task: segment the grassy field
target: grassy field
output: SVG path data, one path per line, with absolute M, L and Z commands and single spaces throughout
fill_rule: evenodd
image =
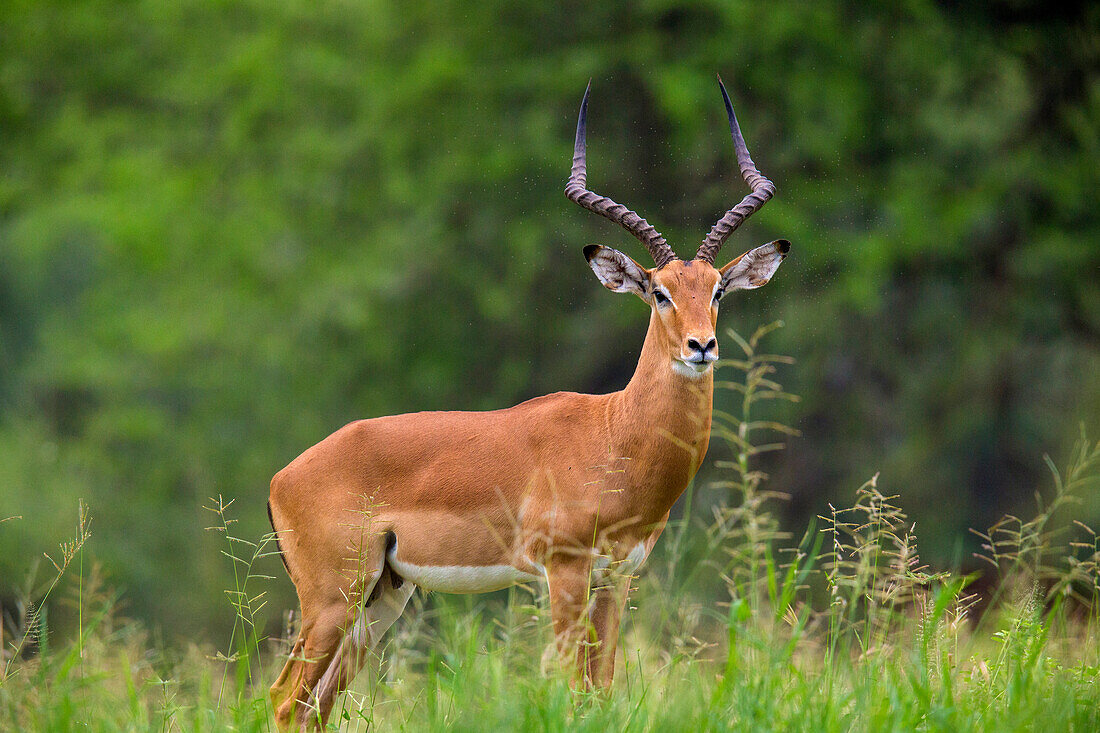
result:
M 1055 468 L 1033 518 L 1007 517 L 981 533 L 986 570 L 981 577 L 931 569 L 919 560 L 917 537 L 898 500 L 874 478 L 855 492 L 850 507 L 832 507 L 799 537 L 783 534 L 771 512 L 777 500 L 753 460 L 788 429 L 755 416 L 768 401 L 787 397 L 773 377 L 778 358 L 756 354 L 760 334 L 741 342 L 745 357 L 726 366 L 741 377 L 728 387 L 743 393 L 742 414 L 717 416 L 716 436 L 732 443 L 735 460 L 723 465 L 724 482 L 691 490 L 685 521 L 669 527 L 655 555 L 637 578 L 624 628 L 615 688 L 608 697 L 575 692 L 547 649 L 550 625 L 542 587 L 521 587 L 487 597 L 417 595 L 376 659 L 338 706 L 329 726 L 343 730 L 795 730 L 1100 731 L 1100 540 L 1094 530 L 1071 520 L 1075 500 L 1095 488 L 1100 467 L 1100 445 L 1083 437 L 1065 465 Z M 281 665 L 289 633 L 264 603 L 264 585 L 274 581 L 254 573 L 255 562 L 273 549 L 270 536 L 252 542 L 233 536 L 233 506 L 219 497 L 209 506 L 239 580 L 226 594 L 238 624 L 223 650 L 167 646 L 118 613 L 118 597 L 103 588 L 82 549 L 89 522 L 82 506 L 77 534 L 52 556 L 54 578 L 20 622 L 8 618 L 0 683 L 0 730 L 274 730 L 265 691 Z M 76 620 L 71 638 L 51 637 L 46 613 L 57 607 Z

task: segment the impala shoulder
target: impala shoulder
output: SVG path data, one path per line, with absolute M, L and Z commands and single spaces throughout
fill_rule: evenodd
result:
M 500 412 L 506 414 L 519 416 L 525 414 L 532 417 L 545 418 L 560 416 L 570 419 L 582 419 L 588 415 L 601 415 L 606 395 L 594 395 L 571 392 L 557 392 L 533 398 Z
M 595 395 L 564 391 L 552 393 L 529 399 L 516 405 L 513 409 L 528 406 L 580 407 L 599 401 L 605 397 L 604 395 Z

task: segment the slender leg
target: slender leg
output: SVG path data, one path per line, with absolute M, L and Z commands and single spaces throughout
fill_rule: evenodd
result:
M 286 665 L 278 680 L 270 691 L 275 713 L 276 726 L 281 731 L 300 730 L 316 717 L 312 700 L 312 691 L 328 667 L 344 635 L 348 617 L 347 603 L 341 599 L 319 611 L 303 609 L 303 626 Z
M 416 586 L 406 581 L 398 588 L 393 587 L 390 572 L 384 572 L 379 582 L 383 587 L 368 607 L 364 608 L 350 632 L 345 635 L 334 658 L 316 688 L 317 714 L 322 723 L 326 722 L 339 695 L 347 688 L 366 662 L 371 652 L 377 650 L 384 634 L 402 613 Z
M 621 617 L 629 590 L 630 576 L 610 577 L 606 584 L 593 590 L 593 600 L 589 614 L 590 632 L 585 672 L 588 684 L 600 689 L 609 690 L 613 680 Z
M 637 570 L 641 563 L 634 563 L 627 571 L 611 569 L 593 592 L 593 602 L 589 616 L 595 644 L 589 656 L 586 673 L 591 684 L 598 688 L 609 689 L 614 677 L 615 663 L 622 613 L 629 595 L 632 573 Z M 645 557 L 649 554 L 666 525 L 669 516 L 667 512 L 646 540 Z
M 572 672 L 578 673 L 580 683 L 586 686 L 588 619 L 586 613 L 590 599 L 590 585 L 591 561 L 588 557 L 557 554 L 552 558 L 547 567 L 551 613 L 559 658 L 562 664 Z
M 289 698 L 300 682 L 300 665 L 297 661 L 303 658 L 303 651 L 308 633 L 304 622 L 291 649 L 286 662 L 279 676 L 270 689 L 270 697 L 276 716 L 276 723 L 279 730 L 284 732 L 289 726 L 289 715 L 280 721 L 279 713 L 282 702 Z
M 329 669 L 337 658 L 356 619 L 361 599 L 368 597 L 379 579 L 383 565 L 384 540 L 379 538 L 361 563 L 370 570 L 359 572 L 345 583 L 326 586 L 305 581 L 297 584 L 302 611 L 302 628 L 282 672 L 270 690 L 277 728 L 281 731 L 300 730 L 310 724 L 317 725 L 327 713 L 318 702 L 317 687 L 328 675 Z

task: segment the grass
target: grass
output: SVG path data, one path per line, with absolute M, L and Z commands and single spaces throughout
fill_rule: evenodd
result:
M 1075 501 L 1097 486 L 1100 446 L 1082 437 L 1063 471 L 1051 466 L 1054 487 L 1040 497 L 1034 518 L 1007 517 L 979 534 L 986 566 L 981 598 L 970 590 L 975 577 L 926 567 L 919 558 L 918 539 L 899 502 L 875 476 L 856 492 L 849 507 L 831 507 L 799 537 L 784 535 L 770 510 L 781 498 L 753 466 L 760 452 L 779 449 L 787 427 L 757 417 L 771 399 L 791 399 L 774 379 L 783 359 L 758 352 L 765 330 L 739 342 L 744 356 L 725 366 L 741 379 L 723 385 L 742 394 L 740 414 L 716 414 L 715 436 L 729 443 L 735 459 L 723 464 L 724 479 L 687 500 L 712 512 L 672 526 L 635 584 L 624 628 L 615 689 L 609 697 L 574 692 L 544 651 L 550 643 L 550 624 L 542 588 L 520 587 L 489 597 L 418 596 L 391 633 L 377 663 L 364 671 L 334 713 L 330 726 L 346 730 L 683 730 L 948 731 L 1099 730 L 1100 724 L 1100 542 L 1094 529 L 1067 518 Z M 287 645 L 264 619 L 263 577 L 255 563 L 273 550 L 271 535 L 254 542 L 234 537 L 230 504 L 219 497 L 210 505 L 236 575 L 227 608 L 238 620 L 226 651 L 169 648 L 154 642 L 140 624 L 117 617 L 115 597 L 104 591 L 94 571 L 85 572 L 81 550 L 89 522 L 82 506 L 75 539 L 63 545 L 51 580 L 32 595 L 40 600 L 8 636 L 0 668 L 0 730 L 273 731 L 265 689 L 279 669 Z M 75 638 L 51 640 L 45 613 L 63 589 L 62 600 L 78 609 Z

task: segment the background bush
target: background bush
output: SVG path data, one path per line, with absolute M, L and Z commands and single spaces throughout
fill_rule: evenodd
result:
M 964 533 L 1018 507 L 1045 478 L 1040 454 L 1066 455 L 1079 423 L 1100 415 L 1100 171 L 1100 10 L 1093 4 L 903 2 L 899 4 L 698 2 L 587 3 L 101 2 L 8 2 L 0 24 L 0 516 L 23 516 L 0 526 L 0 595 L 11 600 L 37 554 L 70 533 L 78 496 L 93 508 L 91 551 L 124 594 L 126 612 L 179 635 L 208 635 L 226 626 L 222 589 L 231 586 L 200 508 L 209 496 L 237 497 L 243 537 L 263 532 L 268 478 L 298 453 L 352 418 L 428 409 L 502 407 L 549 390 L 617 390 L 630 375 L 646 324 L 643 305 L 605 294 L 583 264 L 580 248 L 596 240 L 645 259 L 641 247 L 612 224 L 584 212 L 562 196 L 579 96 L 592 76 L 590 180 L 594 188 L 639 210 L 686 256 L 742 193 L 713 73 L 723 73 L 757 163 L 779 186 L 779 195 L 726 245 L 725 257 L 780 235 L 794 242 L 793 255 L 770 287 L 726 302 L 722 322 L 743 330 L 782 317 L 776 350 L 798 358 L 785 381 L 804 401 L 784 417 L 803 434 L 767 465 L 774 487 L 789 492 L 795 527 L 880 469 L 920 527 L 926 561 L 968 564 L 978 541 Z M 294 605 L 289 582 L 281 582 L 272 603 Z M 1100 506 L 1087 497 L 1078 516 L 1093 522 Z

